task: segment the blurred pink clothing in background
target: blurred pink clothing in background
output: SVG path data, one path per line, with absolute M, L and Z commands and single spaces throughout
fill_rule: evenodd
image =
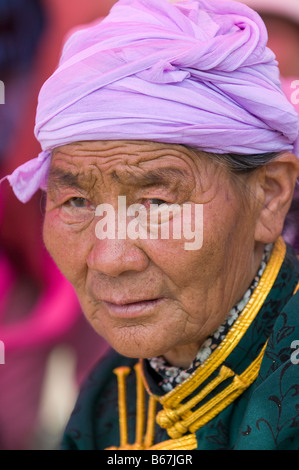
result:
M 50 406 L 49 393 L 45 388 L 48 383 L 48 373 L 53 351 L 65 345 L 71 353 L 69 362 L 65 362 L 65 377 L 73 366 L 73 377 L 69 378 L 69 388 L 73 383 L 75 391 L 91 368 L 109 346 L 91 328 L 84 318 L 72 287 L 60 273 L 46 252 L 42 239 L 42 199 L 40 194 L 26 205 L 20 204 L 13 195 L 8 185 L 0 185 L 0 338 L 5 348 L 5 364 L 0 364 L 0 449 L 13 450 L 35 448 L 54 448 L 62 430 L 63 422 L 55 428 L 56 435 L 51 435 L 52 429 L 47 429 L 47 423 L 41 411 L 42 406 Z M 32 0 L 43 13 L 45 19 L 42 32 L 34 51 L 34 56 L 27 68 L 9 70 L 6 76 L 0 77 L 5 83 L 6 95 L 0 120 L 6 123 L 11 113 L 15 116 L 7 130 L 11 137 L 5 141 L 6 146 L 1 155 L 0 166 L 0 177 L 39 152 L 39 146 L 33 135 L 38 92 L 42 84 L 53 71 L 57 64 L 65 37 L 70 29 L 106 15 L 115 1 L 109 0 L 62 0 Z M 0 0 L 0 47 L 8 54 L 6 36 L 1 44 L 2 33 L 8 33 L 8 40 L 18 41 L 22 55 L 22 41 L 30 40 L 35 24 L 28 25 L 21 4 L 12 0 L 7 4 Z M 24 28 L 22 40 L 20 31 L 9 31 L 10 24 L 20 24 L 20 29 Z M 73 401 L 75 397 L 61 396 L 61 404 Z M 61 385 L 57 383 L 57 391 L 61 390 Z M 50 415 L 55 410 L 48 409 Z M 44 405 L 44 396 L 48 397 Z M 30 5 L 26 2 L 27 11 Z

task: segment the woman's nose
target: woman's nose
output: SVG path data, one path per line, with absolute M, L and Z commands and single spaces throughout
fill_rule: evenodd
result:
M 149 259 L 143 250 L 137 246 L 136 241 L 128 239 L 103 239 L 101 240 L 96 238 L 87 259 L 87 264 L 89 268 L 97 271 L 112 277 L 116 277 L 125 272 L 131 271 L 140 272 L 144 271 L 148 267 Z

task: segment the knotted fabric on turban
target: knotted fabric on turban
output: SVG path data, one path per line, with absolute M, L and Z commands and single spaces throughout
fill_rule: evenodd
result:
M 19 168 L 8 178 L 17 196 L 26 202 L 39 187 L 45 187 L 52 149 L 72 142 L 90 140 L 144 140 L 187 145 L 207 152 L 244 154 L 248 155 L 282 151 L 298 151 L 298 115 L 281 91 L 278 69 L 274 54 L 266 47 L 267 31 L 259 15 L 245 5 L 229 0 L 188 0 L 175 3 L 164 0 L 120 0 L 105 19 L 73 34 L 66 42 L 58 68 L 41 89 L 37 112 L 35 134 L 42 147 L 40 156 Z

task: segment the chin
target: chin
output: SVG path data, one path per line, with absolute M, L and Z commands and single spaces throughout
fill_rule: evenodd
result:
M 143 347 L 134 346 L 130 345 L 119 345 L 118 343 L 114 344 L 110 342 L 111 347 L 117 352 L 121 355 L 129 358 L 142 359 L 154 357 L 159 355 L 162 354 L 158 352 L 155 348 L 150 347 L 146 347 L 146 345 L 143 345 Z
M 124 356 L 130 358 L 134 358 L 139 359 L 155 357 L 161 355 L 166 352 L 164 347 L 159 344 L 156 344 L 150 336 L 146 339 L 143 338 L 139 340 L 138 335 L 133 335 L 129 334 L 124 338 L 107 338 L 106 340 L 115 351 Z
M 172 343 L 169 344 L 170 332 L 160 325 L 147 322 L 144 319 L 138 323 L 128 322 L 113 322 L 113 324 L 101 321 L 92 322 L 92 326 L 100 336 L 102 336 L 113 349 L 120 354 L 126 357 L 139 359 L 155 357 L 163 354 L 173 347 Z

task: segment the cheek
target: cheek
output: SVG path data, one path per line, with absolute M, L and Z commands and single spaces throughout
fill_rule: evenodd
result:
M 160 240 L 148 245 L 148 255 L 160 268 L 171 281 L 171 285 L 175 287 L 181 298 L 186 298 L 190 304 L 197 303 L 199 297 L 203 303 L 207 292 L 214 288 L 216 284 L 227 277 L 230 269 L 235 269 L 239 262 L 239 257 L 246 249 L 246 245 L 251 246 L 253 242 L 253 234 L 247 223 L 248 217 L 235 199 L 230 194 L 203 205 L 202 229 L 202 234 L 195 234 L 193 240 Z M 201 246 L 197 249 L 186 249 L 185 241 L 193 248 Z M 200 242 L 202 237 L 202 246 Z
M 45 245 L 52 258 L 64 276 L 75 286 L 85 272 L 87 244 L 88 237 L 83 237 L 81 232 L 76 232 L 69 226 L 63 223 L 59 218 L 55 211 L 54 211 L 46 214 L 43 229 L 43 237 Z

